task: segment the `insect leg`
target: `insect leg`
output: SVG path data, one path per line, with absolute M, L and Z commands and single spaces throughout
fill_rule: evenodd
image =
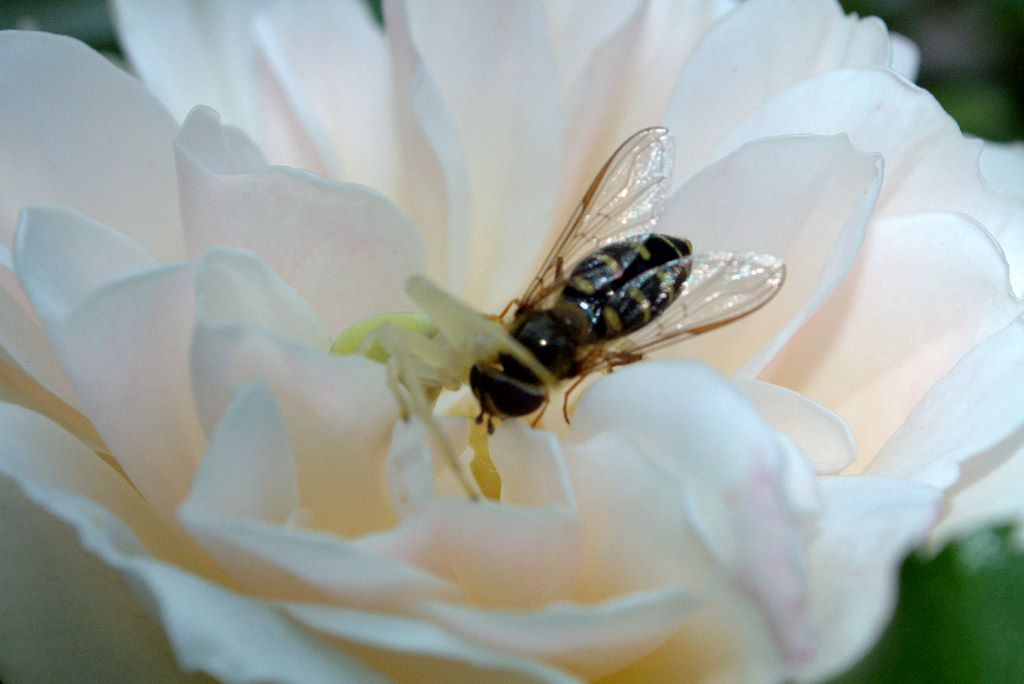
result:
M 536 428 L 539 424 L 550 402 L 550 398 L 548 393 L 546 393 L 543 402 L 538 410 L 538 412 L 531 422 L 531 427 Z
M 571 394 L 576 390 L 586 377 L 586 375 L 580 375 L 567 389 L 563 396 L 563 402 L 562 410 L 563 416 L 566 422 L 567 423 L 571 422 L 568 411 L 568 405 Z

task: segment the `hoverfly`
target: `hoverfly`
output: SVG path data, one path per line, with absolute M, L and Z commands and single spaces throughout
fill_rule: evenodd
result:
M 373 337 L 389 353 L 389 379 L 405 413 L 419 416 L 447 451 L 446 457 L 472 498 L 475 494 L 432 416 L 432 400 L 443 386 L 454 390 L 468 382 L 481 407 L 477 420 L 493 432 L 493 420 L 523 416 L 540 411 L 548 402 L 549 391 L 564 381 L 575 380 L 563 400 L 563 412 L 568 420 L 568 394 L 589 374 L 638 361 L 653 350 L 720 327 L 756 311 L 770 301 L 782 286 L 786 270 L 781 260 L 766 254 L 729 252 L 693 253 L 689 241 L 653 231 L 670 189 L 673 157 L 673 139 L 666 128 L 643 129 L 626 140 L 600 169 L 529 286 L 497 316 L 482 316 L 417 275 L 409 281 L 408 292 L 437 328 L 433 337 L 395 326 L 382 326 Z

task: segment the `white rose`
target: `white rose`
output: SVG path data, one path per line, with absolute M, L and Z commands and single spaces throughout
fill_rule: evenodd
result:
M 726 7 L 707 4 L 655 22 L 659 4 L 584 13 L 596 25 L 580 42 L 572 12 L 544 17 L 536 5 L 408 6 L 411 42 L 401 31 L 407 8 L 388 6 L 390 53 L 367 19 L 342 21 L 352 8 L 305 16 L 286 4 L 232 27 L 240 43 L 177 43 L 177 56 L 255 52 L 258 79 L 239 72 L 227 82 L 268 116 L 254 132 L 272 157 L 371 184 L 397 200 L 411 222 L 376 192 L 266 165 L 254 146 L 207 110 L 196 110 L 181 130 L 138 86 L 71 40 L 7 33 L 0 44 L 2 108 L 4 268 L 0 268 L 4 406 L 0 412 L 0 472 L 4 473 L 0 678 L 171 681 L 196 670 L 226 681 L 444 680 L 703 679 L 766 681 L 821 675 L 851 663 L 877 636 L 892 600 L 894 565 L 934 524 L 942 494 L 970 518 L 972 492 L 984 490 L 995 514 L 1019 507 L 999 469 L 1018 470 L 1020 303 L 1008 286 L 1019 279 L 1020 199 L 991 191 L 977 175 L 977 152 L 928 96 L 884 69 L 889 44 L 880 24 L 845 19 L 831 3 L 748 3 L 717 19 Z M 408 307 L 401 284 L 424 265 L 433 275 L 483 309 L 492 309 L 521 286 L 543 244 L 599 159 L 636 127 L 666 121 L 680 137 L 676 192 L 661 223 L 710 248 L 762 249 L 785 257 L 791 277 L 777 301 L 759 317 L 678 349 L 743 379 L 735 384 L 694 362 L 666 360 L 623 369 L 589 389 L 561 438 L 509 421 L 489 444 L 501 481 L 501 501 L 478 503 L 432 496 L 435 472 L 418 425 L 399 422 L 379 364 L 326 354 L 331 335 L 375 313 Z M 172 8 L 138 50 L 179 38 Z M 956 485 L 959 464 L 978 465 L 975 486 Z M 883 474 L 896 477 L 813 477 L 814 472 Z M 207 59 L 191 75 L 241 62 Z M 250 127 L 242 105 L 227 116 Z M 161 62 L 169 76 L 184 62 Z

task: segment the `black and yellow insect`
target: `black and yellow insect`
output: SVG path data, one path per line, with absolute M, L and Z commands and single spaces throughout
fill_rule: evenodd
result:
M 505 309 L 514 309 L 511 320 L 505 323 L 508 333 L 540 363 L 556 383 L 639 360 L 644 354 L 669 342 L 710 330 L 749 314 L 766 304 L 780 288 L 785 274 L 783 263 L 769 255 L 730 253 L 694 255 L 689 240 L 652 231 L 669 190 L 673 149 L 667 129 L 650 127 L 629 138 L 602 167 L 526 293 Z M 468 380 L 482 410 L 478 419 L 492 428 L 492 418 L 524 416 L 539 410 L 547 401 L 550 384 L 508 352 L 474 363 Z
M 783 283 L 786 269 L 779 259 L 766 254 L 730 252 L 693 253 L 689 241 L 654 229 L 670 188 L 673 157 L 672 137 L 665 128 L 649 128 L 632 135 L 602 166 L 528 287 L 497 316 L 483 316 L 420 276 L 410 278 L 406 290 L 426 315 L 397 314 L 364 323 L 336 340 L 336 350 L 360 350 L 387 362 L 389 382 L 405 416 L 416 416 L 426 426 L 470 498 L 477 498 L 476 488 L 462 468 L 432 411 L 441 389 L 457 390 L 468 382 L 481 407 L 477 420 L 493 430 L 493 419 L 525 416 L 543 409 L 553 388 L 575 378 L 563 401 L 563 413 L 568 414 L 568 395 L 585 376 L 639 360 L 655 349 L 719 327 L 756 311 L 774 297 Z

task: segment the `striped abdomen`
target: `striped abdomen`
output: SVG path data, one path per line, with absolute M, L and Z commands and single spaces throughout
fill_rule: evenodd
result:
M 590 254 L 574 267 L 560 296 L 560 304 L 570 303 L 581 308 L 588 316 L 591 326 L 591 342 L 613 339 L 636 331 L 660 315 L 677 297 L 690 271 L 689 255 L 693 252 L 688 241 L 661 234 L 649 234 L 639 239 L 630 239 L 608 245 Z

